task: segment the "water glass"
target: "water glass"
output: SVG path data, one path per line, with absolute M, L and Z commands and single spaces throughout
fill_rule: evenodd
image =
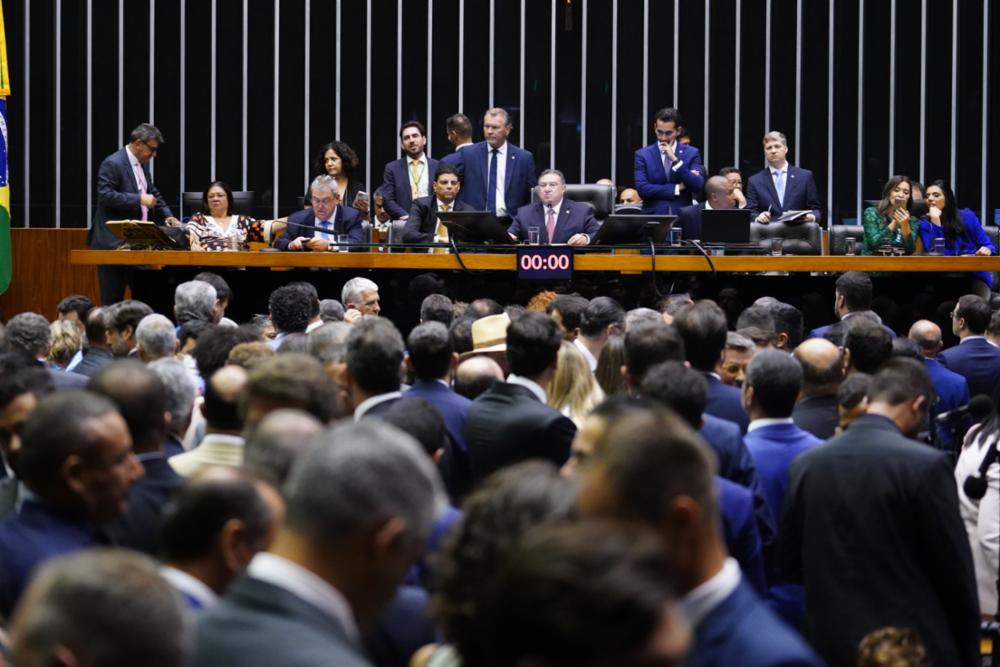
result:
M 945 255 L 945 239 L 942 237 L 938 237 L 933 240 L 932 254 L 937 255 Z
M 528 227 L 528 241 L 530 245 L 540 245 L 540 227 Z
M 783 238 L 778 237 L 770 238 L 770 252 L 772 256 L 781 256 L 783 253 Z
M 850 256 L 855 256 L 857 247 L 857 239 L 853 237 L 846 237 L 845 240 L 845 255 Z
M 348 252 L 349 250 L 348 244 L 350 239 L 349 235 L 345 234 L 339 234 L 335 236 L 336 240 L 337 250 L 340 252 Z
M 682 229 L 675 227 L 671 227 L 669 231 L 669 242 L 671 246 L 680 246 L 682 239 Z

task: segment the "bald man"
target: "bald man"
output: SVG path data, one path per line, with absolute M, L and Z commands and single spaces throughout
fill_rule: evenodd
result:
M 942 413 L 967 405 L 970 399 L 970 390 L 965 377 L 948 369 L 937 360 L 937 355 L 943 347 L 941 328 L 930 320 L 918 320 L 911 327 L 907 336 L 917 343 L 924 357 L 924 363 L 939 398 L 931 408 L 931 418 L 933 419 Z M 952 444 L 951 429 L 947 426 L 935 430 L 937 438 L 936 443 L 940 448 L 950 451 Z
M 495 382 L 503 382 L 505 378 L 502 368 L 494 359 L 484 355 L 476 355 L 463 360 L 456 369 L 454 388 L 456 392 L 472 400 L 492 386 Z
M 844 375 L 843 355 L 840 349 L 828 340 L 821 338 L 813 338 L 805 341 L 796 348 L 792 355 L 800 362 L 803 370 L 803 383 L 792 416 L 798 426 L 819 438 L 827 439 L 833 436 L 839 419 L 837 408 L 837 392 Z
M 698 204 L 686 207 L 680 210 L 675 225 L 682 229 L 682 238 L 687 239 L 700 239 L 702 226 L 702 212 L 706 210 L 720 210 L 736 208 L 737 200 L 734 194 L 734 184 L 724 176 L 712 176 L 705 182 L 704 191 L 705 201 Z

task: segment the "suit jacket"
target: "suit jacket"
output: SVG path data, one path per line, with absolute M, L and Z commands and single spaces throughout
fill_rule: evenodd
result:
M 807 591 L 804 632 L 819 654 L 832 665 L 855 664 L 857 643 L 870 631 L 887 626 L 912 627 L 926 646 L 929 665 L 978 665 L 979 610 L 969 542 L 960 514 L 953 467 L 947 455 L 903 436 L 893 422 L 882 416 L 869 414 L 859 417 L 846 432 L 799 456 L 791 466 L 781 530 L 783 572 L 792 580 L 802 580 Z
M 709 385 L 708 398 L 704 412 L 711 415 L 736 423 L 740 428 L 741 433 L 746 433 L 749 422 L 749 417 L 742 406 L 740 389 L 725 384 L 713 374 L 704 373 Z
M 677 219 L 674 226 L 681 229 L 682 238 L 686 240 L 693 239 L 700 240 L 702 228 L 702 213 L 705 208 L 705 201 L 701 203 L 681 208 L 677 214 Z
M 102 160 L 99 170 L 97 184 L 97 204 L 87 238 L 88 246 L 97 249 L 115 249 L 120 245 L 120 241 L 105 225 L 108 220 L 140 219 L 142 215 L 139 192 L 134 172 L 124 147 Z M 162 221 L 173 214 L 153 182 L 147 165 L 143 165 L 142 169 L 147 186 L 147 193 L 153 195 L 157 201 L 157 205 L 148 211 L 148 219 Z
M 681 162 L 678 168 L 665 170 L 658 143 L 654 143 L 635 151 L 635 185 L 643 202 L 642 213 L 659 215 L 670 214 L 677 214 L 681 208 L 692 204 L 693 197 L 699 194 L 704 186 L 705 178 L 699 150 L 691 145 L 678 142 L 675 155 Z M 676 188 L 682 182 L 685 188 L 678 193 Z
M 360 648 L 353 644 L 340 624 L 325 613 L 283 588 L 243 575 L 235 580 L 222 600 L 198 619 L 196 636 L 194 665 L 198 667 L 216 667 L 220 665 L 240 665 L 244 667 L 271 667 L 275 665 L 302 666 L 336 665 L 340 667 L 371 667 Z
M 838 323 L 832 323 L 834 324 L 824 325 L 810 331 L 807 338 L 822 337 L 824 336 L 826 332 Z M 866 312 L 871 313 L 874 311 L 857 311 L 846 313 L 840 322 L 845 322 L 850 318 L 861 312 Z M 883 328 L 893 337 L 896 337 L 896 333 L 889 327 L 882 323 Z M 878 322 L 881 322 L 881 318 L 879 318 Z
M 90 347 L 84 354 L 81 362 L 74 367 L 73 372 L 79 374 L 92 378 L 104 366 L 113 362 L 114 358 L 110 352 L 96 347 Z
M 549 240 L 546 224 L 544 205 L 539 202 L 532 203 L 517 210 L 508 232 L 520 241 L 528 241 L 528 228 L 537 226 L 540 230 L 540 240 L 541 244 L 566 243 L 573 236 L 580 233 L 586 234 L 592 239 L 600 228 L 600 224 L 595 217 L 592 209 L 588 204 L 577 202 L 564 198 L 557 215 L 554 238 Z
M 108 543 L 107 537 L 94 525 L 82 518 L 54 507 L 41 500 L 25 499 L 19 511 L 6 517 L 0 524 L 0 614 L 9 619 L 15 605 L 28 583 L 33 569 L 42 562 L 89 547 Z
M 730 665 L 745 667 L 803 666 L 819 667 L 823 664 L 801 638 L 774 616 L 745 582 L 741 581 L 737 588 L 707 615 L 694 630 L 694 643 L 688 664 L 689 667 L 720 667 Z
M 22 493 L 20 480 L 14 477 L 4 477 L 0 482 L 0 521 L 16 511 L 18 503 L 21 498 Z
M 802 429 L 822 440 L 826 440 L 832 437 L 839 422 L 839 414 L 837 408 L 837 398 L 835 394 L 807 397 L 797 401 L 794 407 L 792 415 L 794 422 Z
M 969 339 L 941 352 L 938 356 L 940 363 L 948 369 L 965 377 L 968 383 L 970 397 L 982 394 L 993 397 L 1000 375 L 1000 349 L 990 343 L 984 338 Z
M 430 196 L 417 198 L 412 203 L 403 233 L 403 243 L 433 243 L 438 222 L 437 215 L 437 199 L 435 194 Z M 452 205 L 452 210 L 459 211 L 469 211 L 474 210 L 471 206 L 457 199 Z
M 333 231 L 327 232 L 332 235 L 347 234 L 351 243 L 366 243 L 363 225 L 363 220 L 360 211 L 340 203 L 335 210 Z M 310 228 L 316 225 L 315 214 L 312 209 L 304 209 L 289 216 L 285 231 L 275 244 L 279 250 L 288 250 L 288 244 L 299 237 L 313 238 L 316 231 Z
M 784 202 L 779 202 L 778 196 L 769 167 L 765 168 L 750 177 L 746 192 L 747 208 L 753 211 L 754 218 L 762 211 L 770 210 L 772 219 L 779 217 L 784 211 L 801 210 L 811 210 L 817 222 L 821 222 L 821 206 L 813 173 L 809 170 L 788 164 L 785 180 L 785 189 Z
M 422 647 L 436 642 L 438 638 L 434 624 L 429 616 L 430 598 L 429 594 L 423 587 L 403 585 L 397 591 L 393 598 L 382 612 L 371 631 L 367 635 L 364 642 L 368 654 L 377 667 L 408 667 L 412 655 Z
M 737 560 L 744 575 L 756 591 L 762 595 L 767 592 L 762 545 L 756 522 L 752 495 L 749 489 L 716 475 L 716 484 L 719 494 L 719 508 L 722 520 L 723 534 L 729 554 Z
M 488 144 L 483 141 L 464 148 L 457 152 L 458 158 L 454 165 L 461 176 L 462 186 L 458 199 L 468 204 L 475 210 L 487 210 L 488 162 Z M 520 207 L 530 202 L 532 188 L 537 184 L 534 160 L 532 153 L 508 142 L 505 178 L 504 198 L 507 215 L 511 215 Z
M 403 219 L 409 214 L 413 200 L 409 174 L 408 158 L 404 157 L 387 163 L 385 167 L 382 187 L 384 207 L 391 215 L 393 219 Z M 433 195 L 433 184 L 438 164 L 438 160 L 427 157 L 427 172 L 428 194 Z
M 417 380 L 403 396 L 425 399 L 437 408 L 445 422 L 448 438 L 439 468 L 450 498 L 457 504 L 472 488 L 471 466 L 464 431 L 467 414 L 472 402 L 438 381 Z
M 162 511 L 165 504 L 184 483 L 184 479 L 175 472 L 169 463 L 164 453 L 139 455 L 146 475 L 134 483 L 129 491 L 127 511 L 108 529 L 115 543 L 157 557 L 159 550 L 159 534 L 162 523 Z
M 952 433 L 949 425 L 939 425 L 935 418 L 942 413 L 957 409 L 968 404 L 970 399 L 970 392 L 967 380 L 961 375 L 943 366 L 937 359 L 925 358 L 925 367 L 933 383 L 938 399 L 932 407 L 930 416 L 931 422 L 936 426 L 937 442 L 938 447 L 947 451 L 952 452 Z M 965 428 L 971 424 L 964 424 Z
M 504 382 L 496 384 L 473 401 L 468 412 L 464 432 L 468 448 L 473 479 L 478 482 L 496 470 L 528 459 L 539 458 L 560 466 L 568 459 L 571 443 L 576 431 L 574 423 L 558 411 L 540 402 L 530 389 L 520 385 Z

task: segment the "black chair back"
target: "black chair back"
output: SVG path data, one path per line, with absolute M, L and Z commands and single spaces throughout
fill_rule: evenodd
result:
M 864 239 L 864 230 L 863 226 L 857 225 L 831 225 L 829 228 L 829 246 L 828 251 L 830 255 L 844 255 L 846 250 L 846 238 L 854 238 L 856 241 L 856 254 L 860 255 L 862 246 Z
M 750 243 L 769 249 L 771 238 L 783 238 L 782 254 L 795 255 L 822 255 L 822 235 L 820 226 L 814 222 L 791 224 L 773 222 L 766 224 L 751 222 Z
M 565 197 L 573 201 L 589 204 L 593 208 L 595 217 L 600 221 L 604 220 L 607 216 L 614 212 L 615 196 L 615 190 L 612 185 L 584 184 L 567 184 Z M 538 201 L 538 187 L 532 189 L 531 199 L 533 203 Z
M 254 191 L 233 191 L 233 198 L 234 210 L 230 213 L 239 215 L 252 216 L 253 212 L 254 195 Z M 188 217 L 195 213 L 202 211 L 203 207 L 203 192 L 182 192 L 182 203 L 183 215 Z

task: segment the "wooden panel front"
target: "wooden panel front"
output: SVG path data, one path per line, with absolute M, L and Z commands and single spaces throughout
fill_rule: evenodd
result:
M 11 230 L 13 272 L 11 284 L 6 292 L 0 296 L 0 320 L 5 321 L 18 313 L 28 311 L 38 312 L 50 320 L 57 316 L 56 307 L 61 299 L 71 294 L 83 294 L 98 302 L 99 296 L 96 267 L 92 265 L 75 265 L 70 262 L 70 251 L 86 248 L 86 229 L 31 229 L 16 228 Z

